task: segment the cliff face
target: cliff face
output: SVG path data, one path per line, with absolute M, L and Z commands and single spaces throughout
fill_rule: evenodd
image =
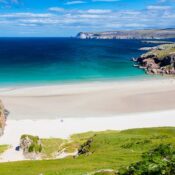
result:
M 2 136 L 4 132 L 6 122 L 6 118 L 8 114 L 8 113 L 5 109 L 1 101 L 0 102 L 0 136 Z
M 140 57 L 135 60 L 138 64 L 138 67 L 143 69 L 149 74 L 162 74 L 175 75 L 175 44 L 165 44 L 163 45 L 157 46 L 157 47 L 150 51 L 145 54 L 141 55 Z
M 163 29 L 161 30 L 139 30 L 125 31 L 121 31 L 97 32 L 81 32 L 77 34 L 77 38 L 82 39 L 162 39 L 171 38 L 175 38 L 175 29 Z

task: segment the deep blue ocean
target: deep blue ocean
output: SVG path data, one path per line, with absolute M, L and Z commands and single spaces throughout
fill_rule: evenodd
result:
M 40 84 L 57 83 L 79 81 L 91 81 L 132 79 L 144 77 L 145 75 L 144 71 L 138 69 L 133 67 L 132 57 L 137 57 L 144 52 L 137 50 L 141 47 L 150 46 L 153 44 L 147 44 L 137 40 L 82 40 L 70 38 L 0 38 L 0 85 L 13 85 Z

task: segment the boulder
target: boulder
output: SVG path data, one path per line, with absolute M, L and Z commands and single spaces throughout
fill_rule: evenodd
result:
M 20 149 L 22 149 L 23 153 L 26 158 L 33 159 L 38 159 L 40 156 L 40 154 L 42 150 L 42 145 L 41 141 L 38 136 L 26 135 L 22 135 L 20 139 Z
M 0 100 L 0 136 L 2 136 L 3 135 L 6 123 L 6 120 L 9 113 L 4 107 L 4 106 Z
M 91 145 L 93 141 L 92 137 L 91 139 L 89 139 L 83 144 L 79 147 L 78 151 L 78 155 L 83 155 L 81 154 L 89 155 L 93 153 L 90 151 Z

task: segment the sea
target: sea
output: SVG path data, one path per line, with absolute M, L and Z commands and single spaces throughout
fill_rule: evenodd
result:
M 0 86 L 23 85 L 33 85 L 63 83 L 95 81 L 120 80 L 136 79 L 145 77 L 147 76 L 144 71 L 133 66 L 132 58 L 135 58 L 144 53 L 146 51 L 140 51 L 139 48 L 153 46 L 156 44 L 148 44 L 141 41 L 143 40 L 84 40 L 73 38 L 0 38 Z

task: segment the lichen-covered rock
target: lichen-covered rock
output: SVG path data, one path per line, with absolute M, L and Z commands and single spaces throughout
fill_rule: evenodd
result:
M 40 154 L 42 150 L 42 145 L 41 141 L 38 136 L 26 135 L 22 135 L 20 139 L 20 147 L 23 151 L 23 153 L 26 158 L 33 159 L 38 159 L 40 156 Z
M 171 75 L 175 75 L 175 44 L 165 44 L 155 47 L 154 48 L 154 49 L 142 55 L 137 59 L 138 67 L 144 69 L 145 69 L 146 73 L 151 74 L 160 74 L 165 75 L 163 74 Z
M 2 136 L 3 135 L 6 123 L 6 120 L 9 113 L 4 107 L 4 106 L 0 100 L 0 136 Z

